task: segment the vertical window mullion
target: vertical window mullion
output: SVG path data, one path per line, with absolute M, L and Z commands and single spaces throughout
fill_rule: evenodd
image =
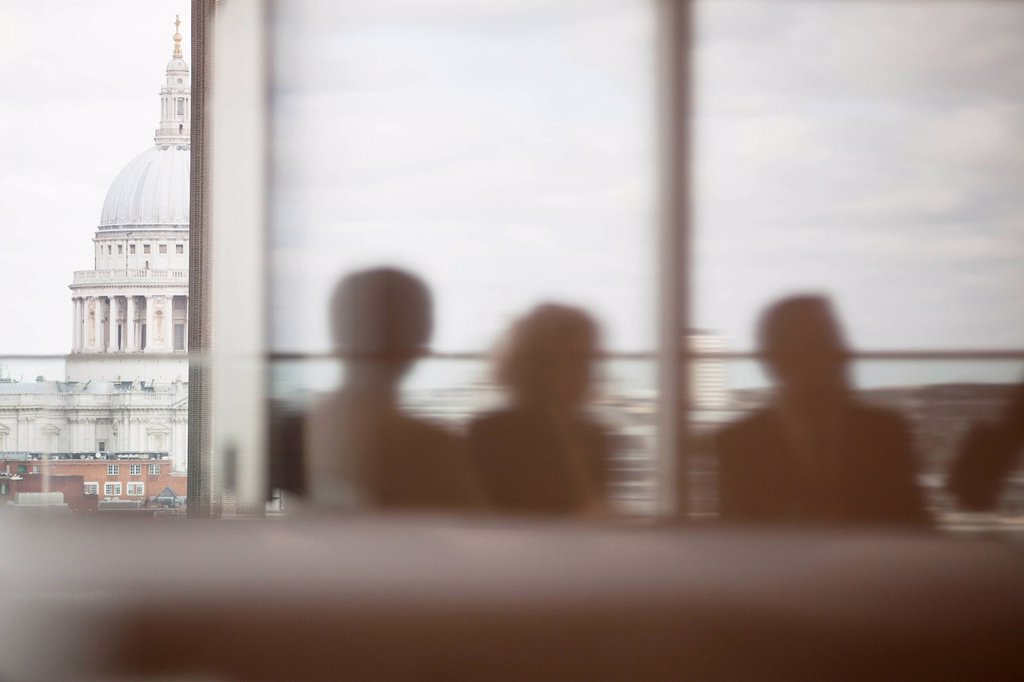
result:
M 659 255 L 659 312 L 658 377 L 659 385 L 657 487 L 658 509 L 662 515 L 686 516 L 689 510 L 688 455 L 689 367 L 683 353 L 690 316 L 690 224 L 689 117 L 692 7 L 692 0 L 660 0 L 658 58 L 660 105 L 660 118 L 658 128 L 660 198 Z

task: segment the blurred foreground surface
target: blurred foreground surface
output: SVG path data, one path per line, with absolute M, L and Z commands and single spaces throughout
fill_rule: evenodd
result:
M 379 517 L 341 519 L 295 518 L 271 522 L 150 523 L 71 523 L 22 518 L 0 526 L 0 629 L 4 680 L 98 679 L 649 680 L 683 679 L 1014 679 L 1024 667 L 1024 548 L 1020 542 L 929 533 L 730 528 L 630 528 L 547 522 L 505 522 L 480 519 Z

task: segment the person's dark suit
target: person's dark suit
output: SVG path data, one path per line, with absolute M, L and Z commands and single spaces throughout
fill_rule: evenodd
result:
M 798 455 L 780 412 L 774 408 L 764 409 L 725 428 L 716 437 L 715 447 L 718 463 L 720 515 L 723 519 L 737 521 L 873 523 L 925 523 L 928 519 L 915 478 L 915 460 L 908 426 L 902 417 L 890 411 L 854 403 L 847 410 L 837 430 L 836 445 L 826 473 L 814 472 Z
M 575 448 L 552 417 L 541 412 L 527 409 L 508 409 L 494 412 L 477 418 L 470 424 L 469 437 L 470 450 L 491 505 L 501 513 L 565 515 L 579 514 L 604 503 L 607 481 L 606 469 L 610 446 L 607 432 L 598 424 L 581 417 L 571 420 L 571 428 L 576 436 Z

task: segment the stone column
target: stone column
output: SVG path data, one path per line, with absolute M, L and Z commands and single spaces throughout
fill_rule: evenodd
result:
M 114 348 L 120 352 L 124 352 L 125 344 L 128 340 L 128 329 L 127 325 L 121 327 L 121 343 L 118 342 L 118 326 L 121 325 L 121 318 L 125 316 L 125 306 L 128 302 L 122 297 L 118 295 L 118 301 L 117 314 L 114 318 Z
M 126 322 L 125 326 L 126 330 L 125 334 L 126 338 L 125 348 L 126 352 L 133 352 L 137 350 L 136 346 L 137 342 L 135 328 L 136 309 L 134 296 L 128 295 L 126 298 Z
M 116 312 L 116 304 L 114 295 L 106 298 L 107 302 L 105 308 L 106 315 L 105 334 L 106 338 L 103 347 L 103 352 L 110 353 L 114 348 L 116 344 L 115 332 L 116 326 L 115 314 Z
M 76 297 L 72 297 L 72 341 L 71 352 L 73 353 L 78 352 L 79 348 L 80 331 L 79 318 L 79 299 Z
M 106 346 L 102 351 L 110 353 L 118 349 L 118 296 L 108 296 L 106 299 Z
M 85 346 L 85 320 L 86 310 L 85 299 L 81 297 L 76 298 L 77 304 L 76 331 L 77 329 L 77 351 L 82 352 Z
M 185 416 L 175 415 L 172 419 L 173 426 L 169 450 L 171 454 L 172 469 L 176 471 L 187 471 L 187 425 Z
M 163 352 L 169 350 L 170 346 L 169 331 L 173 315 L 172 311 L 171 298 L 164 296 L 159 295 L 151 297 L 153 305 L 153 347 L 156 352 Z
M 145 314 L 146 326 L 146 332 L 145 336 L 146 340 L 145 352 L 152 352 L 154 349 L 154 345 L 153 341 L 154 337 L 154 330 L 153 317 L 154 307 L 153 305 L 154 297 L 150 296 L 145 296 L 145 302 L 146 310 Z
M 77 424 L 78 418 L 70 415 L 67 422 L 67 435 L 68 433 L 67 450 L 69 453 L 73 453 L 77 451 L 76 448 L 78 437 L 78 426 Z
M 34 447 L 34 441 L 35 417 L 27 417 L 20 423 L 24 433 L 21 447 L 19 449 L 23 451 L 32 451 Z
M 103 321 L 105 306 L 103 297 L 95 297 L 95 343 L 94 352 L 103 352 L 105 344 L 103 335 L 104 331 L 104 325 Z
M 119 352 L 124 352 L 125 344 L 128 340 L 128 326 L 120 327 L 121 331 L 121 340 L 119 344 L 118 339 L 118 329 L 121 324 L 121 320 L 127 303 L 122 296 L 117 296 L 117 312 L 114 317 L 114 339 L 111 343 L 115 346 L 113 348 Z
M 90 296 L 86 301 L 85 327 L 86 335 L 85 349 L 89 352 L 96 352 L 99 347 L 100 317 L 99 302 L 97 298 Z

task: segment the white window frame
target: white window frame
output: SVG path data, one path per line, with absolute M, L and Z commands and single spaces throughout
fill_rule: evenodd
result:
M 119 476 L 119 464 L 107 464 L 107 476 Z
M 83 483 L 83 495 L 90 496 L 98 496 L 100 491 L 99 482 L 95 481 L 87 481 Z
M 134 476 L 142 476 L 142 465 L 137 463 L 129 464 L 129 475 Z
M 148 468 L 148 475 L 152 476 L 156 476 L 160 475 L 160 464 L 150 464 Z
M 145 497 L 145 483 L 141 481 L 129 481 L 126 485 L 126 497 Z
M 216 417 L 212 424 L 211 441 L 218 458 L 232 457 L 234 462 L 219 461 L 212 469 L 234 471 L 233 480 L 209 478 L 213 488 L 231 490 L 240 504 L 254 509 L 265 502 L 268 470 L 266 427 L 268 419 L 266 369 L 266 310 L 265 239 L 251 236 L 267 234 L 268 86 L 269 80 L 268 37 L 270 33 L 268 3 L 264 1 L 218 4 L 215 39 L 212 43 L 211 81 L 218 85 L 209 92 L 208 109 L 217 113 L 207 121 L 209 191 L 211 215 L 208 225 L 216 225 L 217 238 L 212 240 L 211 251 L 209 316 L 217 342 L 210 351 L 210 410 Z M 230 299 L 260 302 L 251 306 L 228 305 Z M 219 262 L 232 267 L 216 267 Z
M 108 498 L 111 497 L 120 497 L 122 493 L 122 485 L 120 481 L 112 482 L 109 481 L 104 483 L 104 497 Z

